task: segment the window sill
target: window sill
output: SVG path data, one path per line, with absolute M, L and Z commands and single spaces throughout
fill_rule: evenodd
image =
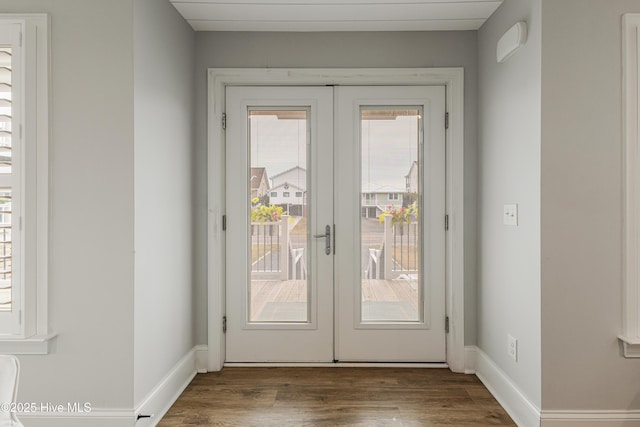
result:
M 0 338 L 0 354 L 27 355 L 45 355 L 50 353 L 52 343 L 57 334 L 53 333 L 46 335 L 37 335 L 27 338 Z
M 640 358 L 640 339 L 636 338 L 632 338 L 624 336 L 618 336 L 619 340 L 623 343 L 623 353 L 625 358 Z

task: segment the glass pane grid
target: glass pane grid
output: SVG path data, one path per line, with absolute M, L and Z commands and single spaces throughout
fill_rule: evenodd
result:
M 309 323 L 308 248 L 308 203 L 307 184 L 308 110 L 297 108 L 249 108 L 248 115 L 250 163 L 247 174 L 250 191 L 249 234 L 249 258 L 248 319 L 250 323 Z
M 362 107 L 361 116 L 361 193 L 360 197 L 361 261 L 361 321 L 379 323 L 420 322 L 423 318 L 422 308 L 423 294 L 422 289 L 420 205 L 421 149 L 420 141 L 421 109 L 417 107 Z

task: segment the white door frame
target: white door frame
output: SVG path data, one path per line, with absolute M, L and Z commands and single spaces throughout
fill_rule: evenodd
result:
M 449 228 L 446 237 L 446 313 L 449 318 L 449 332 L 446 337 L 448 367 L 455 372 L 465 372 L 464 349 L 464 113 L 464 68 L 355 69 L 245 69 L 211 68 L 208 72 L 208 217 L 208 322 L 208 371 L 218 371 L 222 369 L 225 355 L 225 338 L 223 332 L 223 317 L 225 313 L 225 241 L 222 226 L 222 217 L 225 213 L 225 133 L 223 127 L 223 115 L 225 111 L 225 87 L 229 85 L 291 86 L 318 85 L 444 85 L 446 89 L 446 110 L 449 114 L 449 126 L 446 132 L 447 179 L 446 186 L 446 208 Z

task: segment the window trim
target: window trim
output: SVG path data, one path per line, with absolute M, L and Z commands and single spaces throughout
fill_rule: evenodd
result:
M 48 274 L 49 162 L 49 140 L 50 136 L 49 117 L 49 90 L 50 84 L 49 53 L 50 27 L 48 14 L 0 14 L 0 25 L 11 24 L 19 24 L 22 28 L 21 46 L 24 57 L 23 83 L 24 87 L 24 116 L 22 120 L 23 150 L 31 154 L 25 155 L 22 176 L 23 183 L 21 190 L 23 196 L 22 229 L 23 255 L 22 264 L 23 278 L 21 282 L 22 293 L 25 297 L 20 308 L 22 312 L 21 330 L 19 334 L 0 334 L 0 353 L 19 354 L 48 354 L 52 340 L 56 335 L 49 330 L 48 321 Z
M 624 265 L 623 320 L 623 330 L 619 338 L 622 344 L 624 356 L 628 358 L 640 358 L 640 352 L 640 136 L 637 129 L 640 124 L 640 111 L 638 107 L 640 100 L 640 13 L 623 15 L 623 94 L 624 124 L 623 128 L 625 149 L 624 211 L 624 254 L 623 261 Z

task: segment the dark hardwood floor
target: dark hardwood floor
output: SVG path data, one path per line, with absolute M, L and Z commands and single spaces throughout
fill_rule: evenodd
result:
M 450 426 L 514 426 L 513 421 L 475 376 L 451 373 L 448 369 L 380 368 L 224 368 L 221 372 L 200 374 L 196 377 L 158 425 L 160 427 L 205 426 Z

